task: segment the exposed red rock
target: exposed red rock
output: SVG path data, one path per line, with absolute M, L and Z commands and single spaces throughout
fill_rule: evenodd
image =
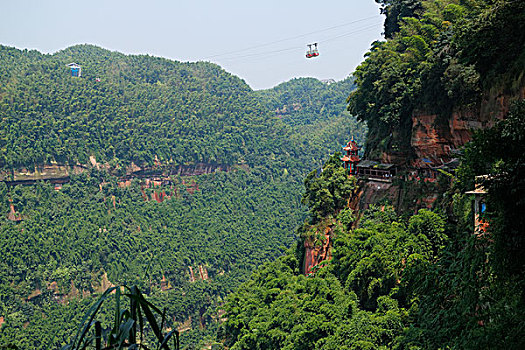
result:
M 47 164 L 47 165 L 36 167 L 32 169 L 23 168 L 14 170 L 12 173 L 9 171 L 0 171 L 0 181 L 3 181 L 10 185 L 21 184 L 31 184 L 42 180 L 57 184 L 68 182 L 71 174 L 79 174 L 86 170 L 86 167 L 80 165 L 72 166 L 53 164 Z
M 192 329 L 192 318 L 190 315 L 189 318 L 184 322 L 178 325 L 177 330 L 181 333 Z
M 163 273 L 162 279 L 160 285 L 160 287 L 162 291 L 166 291 L 170 289 L 171 289 L 170 283 L 169 282 L 166 278 L 164 274 Z
M 324 239 L 320 241 L 315 239 L 313 236 L 306 238 L 304 244 L 305 252 L 303 270 L 306 276 L 315 272 L 315 267 L 319 265 L 323 261 L 331 259 L 331 244 L 332 224 L 324 228 Z
M 201 265 L 199 265 L 199 270 L 200 278 L 203 280 L 208 280 L 208 273 L 206 267 L 204 267 Z
M 190 282 L 194 282 L 198 280 L 207 280 L 209 279 L 208 272 L 206 266 L 200 265 L 197 268 L 197 274 L 194 273 L 193 268 L 192 266 L 189 266 L 190 280 Z
M 99 280 L 99 285 L 95 286 L 96 285 L 92 285 L 93 290 L 97 293 L 102 293 L 109 288 L 114 287 L 115 287 L 115 285 L 109 281 L 108 277 L 106 272 L 104 272 L 100 281 Z
M 453 157 L 451 151 L 458 149 L 471 140 L 473 132 L 480 129 L 484 129 L 494 125 L 496 121 L 503 119 L 508 112 L 512 103 L 517 100 L 525 98 L 525 87 L 522 87 L 517 94 L 487 93 L 478 106 L 467 109 L 456 109 L 448 119 L 441 117 L 436 114 L 429 114 L 421 111 L 413 113 L 412 120 L 412 130 L 411 145 L 417 157 L 416 162 L 424 158 L 431 161 L 432 165 L 439 165 L 450 160 Z M 392 154 L 384 155 L 391 161 L 400 159 L 395 159 L 395 155 L 392 151 Z M 417 164 L 410 165 L 417 167 Z
M 54 294 L 58 294 L 59 292 L 58 283 L 55 281 L 51 282 L 48 286 L 47 289 L 53 291 Z
M 18 222 L 22 221 L 22 218 L 20 214 L 16 212 L 16 211 L 13 204 L 13 200 L 10 198 L 9 197 L 10 207 L 10 211 L 7 217 L 9 219 L 7 220 Z
M 41 295 L 42 294 L 41 290 L 37 288 L 37 289 L 34 290 L 27 298 L 28 301 L 32 299 Z
M 189 267 L 190 278 L 190 282 L 195 282 L 196 279 L 195 278 L 194 271 L 193 273 L 193 269 L 190 265 Z

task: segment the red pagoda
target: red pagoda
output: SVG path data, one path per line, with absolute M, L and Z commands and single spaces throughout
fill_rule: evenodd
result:
M 353 139 L 347 143 L 347 145 L 342 148 L 346 153 L 341 159 L 343 163 L 344 168 L 349 170 L 350 174 L 354 175 L 358 173 L 357 164 L 360 162 L 360 158 L 357 152 L 361 149 Z

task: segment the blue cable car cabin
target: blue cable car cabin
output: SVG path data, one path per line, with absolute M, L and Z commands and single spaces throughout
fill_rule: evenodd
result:
M 81 77 L 81 73 L 82 69 L 81 66 L 75 63 L 71 63 L 67 65 L 70 68 L 71 72 L 71 76 L 74 77 Z

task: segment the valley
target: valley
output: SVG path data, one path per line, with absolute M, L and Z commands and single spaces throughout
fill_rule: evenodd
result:
M 182 329 L 182 343 L 186 348 L 212 341 L 217 325 L 217 307 L 258 266 L 283 254 L 295 241 L 294 228 L 304 220 L 305 210 L 300 202 L 302 178 L 309 169 L 319 165 L 325 155 L 338 150 L 350 131 L 364 140 L 365 128 L 345 111 L 347 90 L 352 88 L 351 80 L 326 85 L 314 79 L 298 79 L 285 84 L 302 86 L 303 95 L 284 97 L 288 88 L 265 91 L 252 91 L 239 79 L 210 64 L 189 64 L 142 56 L 128 56 L 83 44 L 49 56 L 1 46 L 3 84 L 1 88 L 2 183 L 1 267 L 2 292 L 0 311 L 3 321 L 0 343 L 16 344 L 20 348 L 35 349 L 64 344 L 77 326 L 78 318 L 102 290 L 114 285 L 137 285 L 154 302 L 168 309 L 168 327 Z M 72 77 L 67 66 L 70 61 L 82 63 L 82 77 Z M 284 109 L 290 104 L 300 106 L 284 119 L 275 114 L 276 108 Z M 332 93 L 338 91 L 340 98 L 332 99 Z

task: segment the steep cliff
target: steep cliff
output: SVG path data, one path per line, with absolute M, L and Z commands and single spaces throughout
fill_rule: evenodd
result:
M 375 42 L 364 60 L 355 72 L 357 89 L 350 95 L 349 110 L 367 123 L 370 131 L 366 144 L 366 157 L 415 168 L 441 166 L 456 157 L 455 152 L 471 139 L 473 132 L 492 126 L 498 120 L 505 118 L 511 105 L 525 96 L 525 3 L 516 1 L 501 1 L 496 5 L 487 1 L 459 2 L 446 0 L 439 3 L 421 0 L 417 10 L 400 17 L 389 11 L 399 5 L 396 1 L 383 3 L 389 35 L 384 42 Z
M 513 102 L 525 98 L 525 85 L 513 94 L 497 93 L 487 94 L 475 108 L 463 108 L 459 106 L 447 117 L 421 112 L 415 112 L 412 116 L 412 128 L 410 144 L 415 156 L 409 164 L 414 167 L 420 167 L 424 159 L 430 160 L 430 164 L 437 166 L 448 162 L 456 156 L 454 152 L 470 141 L 475 131 L 492 127 L 496 121 L 505 118 Z M 394 158 L 386 151 L 385 158 L 390 160 Z

